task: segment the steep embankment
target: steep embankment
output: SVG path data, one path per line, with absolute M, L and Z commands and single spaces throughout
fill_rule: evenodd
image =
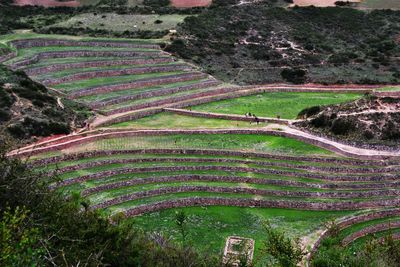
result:
M 352 102 L 324 107 L 314 107 L 306 109 L 300 113 L 300 117 L 306 118 L 307 120 L 295 123 L 297 126 L 333 137 L 343 139 L 347 141 L 377 145 L 395 146 L 399 144 L 400 136 L 400 98 L 383 97 L 369 96 Z
M 82 127 L 89 114 L 85 108 L 69 100 L 59 98 L 50 94 L 46 87 L 38 83 L 31 80 L 24 72 L 20 71 L 15 72 L 0 64 L 0 130 L 4 131 L 17 139 L 29 141 L 32 137 L 47 136 L 54 134 L 68 134 L 76 127 Z

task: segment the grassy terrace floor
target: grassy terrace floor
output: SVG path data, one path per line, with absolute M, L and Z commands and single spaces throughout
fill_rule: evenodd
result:
M 255 239 L 255 256 L 257 257 L 261 243 L 266 238 L 262 226 L 263 221 L 270 220 L 272 224 L 280 229 L 287 231 L 291 237 L 304 236 L 309 234 L 318 229 L 323 223 L 332 219 L 347 215 L 350 212 L 327 212 L 301 211 L 282 209 L 239 208 L 237 207 L 217 207 L 191 207 L 187 208 L 166 210 L 129 219 L 139 226 L 151 231 L 161 232 L 173 236 L 179 240 L 178 230 L 175 225 L 175 213 L 180 210 L 185 211 L 189 216 L 189 225 L 190 231 L 188 240 L 197 247 L 203 250 L 219 253 L 223 247 L 228 236 L 234 235 L 243 236 Z
M 205 79 L 194 79 L 194 80 L 183 82 L 171 83 L 164 85 L 154 86 L 136 89 L 118 91 L 101 94 L 100 94 L 89 96 L 80 97 L 79 100 L 82 101 L 87 102 L 102 101 L 117 97 L 128 96 L 135 94 L 151 92 L 156 91 L 161 91 L 165 89 L 168 89 L 176 87 L 191 85 L 205 81 Z
M 273 136 L 256 135 L 220 134 L 205 135 L 199 134 L 191 135 L 178 135 L 156 136 L 143 136 L 101 140 L 65 150 L 65 152 L 80 152 L 90 150 L 128 149 L 147 148 L 192 148 L 215 149 L 234 149 L 248 151 L 254 151 L 300 155 L 334 155 L 330 152 L 325 150 L 293 139 Z
M 174 71 L 176 72 L 153 73 L 142 74 L 134 75 L 127 75 L 111 77 L 103 77 L 77 81 L 76 82 L 64 83 L 56 85 L 53 87 L 65 92 L 71 92 L 77 90 L 83 89 L 94 86 L 100 86 L 113 84 L 127 82 L 135 81 L 140 79 L 153 78 L 179 74 L 186 73 L 183 71 Z
M 110 127 L 117 128 L 123 128 L 146 129 L 160 129 L 165 128 L 165 124 L 172 128 L 185 129 L 214 128 L 245 128 L 254 127 L 258 128 L 266 125 L 265 123 L 261 123 L 258 125 L 255 123 L 244 122 L 238 121 L 234 121 L 218 119 L 211 119 L 195 117 L 187 116 L 180 115 L 168 112 L 164 112 L 155 115 L 142 118 L 137 120 L 124 122 L 115 124 Z
M 295 93 L 280 92 L 276 93 L 266 93 L 232 99 L 224 100 L 200 105 L 192 107 L 192 110 L 197 111 L 211 112 L 243 115 L 249 112 L 260 117 L 275 117 L 279 116 L 284 119 L 295 119 L 300 111 L 307 107 L 322 105 L 336 104 L 353 100 L 361 97 L 361 94 L 348 94 L 326 93 Z

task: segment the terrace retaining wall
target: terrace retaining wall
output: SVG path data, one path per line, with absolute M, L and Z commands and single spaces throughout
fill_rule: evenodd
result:
M 57 183 L 54 187 L 59 187 L 79 183 L 84 181 L 104 178 L 122 174 L 150 172 L 161 172 L 190 171 L 217 171 L 240 172 L 249 173 L 266 174 L 290 177 L 306 178 L 333 181 L 351 181 L 355 182 L 374 181 L 380 181 L 384 180 L 383 177 L 377 176 L 343 176 L 323 175 L 305 172 L 297 172 L 281 170 L 271 169 L 226 166 L 218 165 L 211 165 L 207 166 L 203 165 L 204 166 L 161 166 L 145 167 L 129 168 L 131 167 L 108 170 L 73 178 L 66 179 Z M 397 175 L 387 175 L 384 179 L 396 180 L 398 179 Z
M 13 52 L 0 56 L 0 63 L 4 62 L 13 58 L 17 56 L 17 53 L 16 52 Z
M 124 211 L 124 213 L 127 217 L 131 217 L 166 209 L 186 207 L 203 206 L 228 206 L 245 207 L 268 208 L 280 208 L 300 210 L 317 210 L 330 211 L 353 210 L 365 209 L 370 208 L 389 207 L 398 206 L 400 203 L 400 199 L 392 200 L 382 200 L 359 202 L 350 201 L 338 202 L 312 202 L 300 201 L 278 200 L 263 200 L 249 199 L 219 198 L 193 197 L 195 198 L 184 198 L 172 200 L 162 201 L 155 203 L 145 205 L 141 205 Z
M 222 158 L 187 158 L 177 157 L 173 158 L 157 157 L 152 158 L 135 158 L 115 159 L 99 160 L 78 164 L 57 169 L 56 173 L 60 174 L 61 173 L 84 169 L 113 164 L 121 164 L 159 162 L 168 162 L 209 163 L 227 163 L 250 164 L 266 167 L 281 167 L 302 170 L 306 170 L 309 172 L 314 172 L 350 174 L 380 173 L 380 174 L 384 173 L 399 172 L 400 168 L 378 168 L 380 167 L 372 168 L 345 168 L 333 166 L 316 166 L 304 165 L 293 163 L 267 161 L 245 160 Z
M 102 77 L 109 77 L 126 75 L 141 74 L 149 73 L 166 72 L 180 71 L 185 70 L 190 70 L 187 64 L 175 64 L 173 65 L 169 65 L 151 66 L 141 67 L 127 68 L 108 70 L 101 70 L 86 72 L 82 72 L 64 76 L 59 78 L 51 78 L 40 81 L 46 85 L 55 85 L 63 83 L 72 82 L 82 80 L 95 78 Z
M 138 65 L 168 63 L 176 61 L 171 57 L 155 57 L 151 58 L 143 58 L 120 60 L 99 60 L 82 62 L 72 63 L 58 64 L 54 64 L 46 66 L 29 68 L 23 69 L 27 74 L 32 76 L 50 73 L 53 72 L 60 71 L 68 69 L 98 67 L 122 66 L 127 65 Z
M 82 196 L 86 196 L 97 193 L 123 187 L 127 187 L 139 185 L 168 183 L 177 182 L 191 182 L 195 181 L 200 182 L 212 182 L 243 183 L 267 185 L 281 186 L 298 187 L 298 191 L 305 188 L 324 189 L 330 189 L 335 190 L 339 189 L 343 190 L 354 189 L 358 190 L 363 189 L 382 189 L 391 188 L 391 186 L 383 183 L 373 184 L 361 184 L 347 183 L 333 184 L 319 183 L 301 182 L 290 180 L 278 180 L 267 178 L 255 178 L 240 176 L 200 175 L 189 174 L 191 175 L 156 176 L 158 177 L 140 178 L 136 178 L 97 186 L 85 189 L 81 193 Z M 381 190 L 376 192 L 381 196 L 385 196 L 384 192 L 392 190 Z M 349 192 L 352 194 L 361 194 L 358 196 L 363 196 L 363 192 Z M 345 193 L 350 193 L 348 192 L 339 192 L 339 195 Z M 399 185 L 398 183 L 393 188 Z M 398 195 L 398 192 L 394 193 Z
M 91 87 L 75 91 L 70 94 L 71 99 L 78 98 L 83 96 L 87 96 L 101 93 L 105 93 L 124 90 L 141 88 L 142 87 L 146 87 L 153 86 L 170 83 L 174 83 L 206 78 L 207 76 L 206 74 L 195 72 L 190 72 L 186 73 L 153 78 L 140 79 L 135 81 L 123 83 L 119 83 L 101 86 Z
M 294 191 L 287 191 L 269 190 L 240 187 L 224 187 L 216 186 L 218 187 L 208 186 L 176 186 L 172 187 L 165 187 L 152 190 L 142 191 L 116 197 L 92 206 L 90 207 L 93 209 L 105 208 L 111 206 L 120 204 L 125 202 L 137 200 L 144 198 L 169 194 L 199 192 L 215 193 L 238 194 L 245 194 L 262 196 L 285 197 L 297 197 L 304 198 L 302 197 L 319 198 L 360 198 L 384 196 L 385 191 L 353 192 L 316 192 Z
M 350 226 L 368 221 L 385 218 L 390 217 L 400 216 L 400 209 L 390 209 L 388 210 L 384 210 L 371 212 L 343 219 L 337 223 L 338 229 L 342 230 Z M 324 239 L 330 236 L 330 233 L 327 228 L 324 232 L 318 239 L 314 244 L 307 258 L 307 261 L 310 262 L 317 251 L 321 244 Z
M 296 161 L 330 163 L 340 165 L 347 165 L 354 166 L 367 165 L 386 166 L 390 164 L 397 164 L 396 162 L 372 161 L 367 161 L 344 159 L 327 157 L 299 156 L 294 156 L 264 153 L 260 152 L 251 152 L 227 150 L 215 150 L 193 149 L 133 149 L 129 150 L 97 150 L 52 157 L 34 161 L 31 164 L 36 166 L 41 165 L 53 164 L 59 162 L 73 160 L 77 160 L 83 158 L 90 158 L 104 156 L 135 154 L 165 154 L 188 155 L 224 156 L 241 157 L 245 158 L 250 157 L 262 158 L 278 160 Z
M 159 90 L 155 90 L 147 92 L 118 97 L 104 100 L 97 102 L 93 102 L 89 105 L 93 108 L 98 108 L 121 103 L 127 101 L 154 97 L 166 95 L 173 94 L 180 92 L 190 91 L 190 90 L 206 88 L 220 85 L 220 82 L 213 79 L 208 79 L 208 80 L 188 85 L 169 88 L 163 88 Z
M 391 158 L 399 158 L 395 156 L 377 155 L 362 155 L 344 151 L 332 144 L 328 143 L 304 136 L 283 131 L 275 130 L 253 129 L 228 129 L 224 130 L 147 130 L 125 131 L 115 132 L 100 134 L 84 137 L 68 142 L 46 147 L 38 148 L 33 151 L 27 151 L 19 152 L 18 155 L 31 155 L 35 153 L 39 153 L 68 148 L 69 147 L 103 139 L 128 137 L 148 135 L 159 136 L 157 135 L 192 134 L 248 134 L 267 135 L 291 138 L 332 151 L 345 156 L 356 158 L 363 160 L 387 160 Z M 146 110 L 147 114 L 154 114 L 159 112 L 163 109 L 154 109 L 150 110 Z M 129 116 L 143 117 L 143 113 L 141 111 L 140 113 L 132 114 Z
M 141 48 L 160 49 L 160 46 L 155 44 L 148 44 L 134 43 L 130 42 L 102 40 L 90 41 L 63 40 L 59 39 L 31 38 L 33 39 L 27 39 L 15 40 L 10 42 L 14 47 L 20 49 L 36 47 L 57 46 L 77 46 L 100 47 L 116 47 L 123 48 Z
M 150 57 L 151 56 L 159 57 L 164 54 L 158 51 L 153 52 L 147 51 L 146 52 L 142 51 L 101 51 L 79 50 L 74 51 L 49 52 L 41 52 L 34 55 L 26 59 L 15 62 L 9 65 L 11 68 L 16 69 L 37 63 L 42 59 L 57 58 L 82 57 L 135 57 L 146 56 Z
M 398 228 L 400 228 L 400 221 L 395 221 L 393 222 L 389 222 L 377 224 L 372 226 L 366 227 L 361 230 L 354 233 L 348 236 L 342 240 L 342 246 L 346 246 L 358 239 L 367 235 L 387 230 Z

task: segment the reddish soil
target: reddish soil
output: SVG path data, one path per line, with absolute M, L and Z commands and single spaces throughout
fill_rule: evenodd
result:
M 211 4 L 212 0 L 171 0 L 172 5 L 179 8 L 183 8 L 198 7 L 207 6 Z
M 76 0 L 68 1 L 61 2 L 53 0 L 15 0 L 15 4 L 21 6 L 28 5 L 32 5 L 48 7 L 68 6 L 69 7 L 76 7 L 80 5 L 81 4 L 77 1 Z

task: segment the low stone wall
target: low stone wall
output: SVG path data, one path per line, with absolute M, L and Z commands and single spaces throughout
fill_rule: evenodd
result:
M 386 97 L 399 98 L 400 96 L 400 91 L 384 91 L 380 92 L 376 92 L 373 94 L 379 97 Z
M 13 52 L 0 56 L 0 63 L 2 63 L 13 58 L 17 56 L 17 53 L 16 52 Z
M 300 210 L 317 210 L 330 211 L 355 210 L 371 208 L 388 207 L 398 206 L 400 203 L 400 199 L 390 200 L 382 200 L 359 202 L 350 201 L 338 202 L 314 202 L 300 201 L 278 200 L 267 200 L 245 199 L 206 197 L 195 197 L 191 198 L 183 198 L 179 199 L 162 201 L 150 204 L 138 206 L 124 211 L 124 214 L 128 217 L 132 217 L 144 214 L 167 209 L 185 207 L 204 206 L 228 206 L 245 207 L 268 208 L 280 208 Z
M 143 67 L 125 68 L 109 70 L 101 70 L 86 72 L 82 72 L 64 76 L 59 78 L 53 78 L 42 80 L 40 82 L 48 86 L 64 83 L 101 77 L 109 77 L 126 75 L 141 74 L 149 73 L 166 72 L 181 71 L 185 70 L 189 71 L 191 69 L 185 64 L 175 64 L 171 65 L 149 66 Z
M 393 229 L 400 228 L 400 221 L 396 221 L 392 222 L 388 222 L 377 224 L 372 226 L 366 227 L 361 230 L 354 233 L 348 236 L 344 239 L 342 241 L 342 246 L 346 246 L 358 239 L 365 236 L 387 230 Z
M 181 92 L 190 91 L 196 89 L 208 88 L 209 87 L 217 86 L 221 83 L 219 81 L 212 79 L 207 79 L 207 80 L 188 85 L 169 88 L 163 88 L 159 90 L 155 90 L 147 92 L 128 95 L 129 96 L 123 96 L 97 102 L 93 102 L 89 105 L 93 108 L 98 108 L 121 103 L 127 101 L 154 97 L 166 95 L 173 94 Z
M 169 194 L 199 192 L 215 193 L 238 194 L 245 194 L 263 196 L 284 197 L 297 198 L 295 197 L 326 198 L 361 198 L 383 196 L 384 192 L 379 190 L 380 194 L 375 191 L 363 192 L 316 192 L 294 191 L 290 191 L 268 190 L 242 187 L 198 186 L 174 186 L 172 187 L 167 187 L 159 188 L 154 190 L 142 191 L 120 196 L 100 203 L 91 207 L 93 209 L 105 208 L 111 206 L 120 204 L 125 202 L 137 200 L 144 198 Z
M 249 157 L 269 159 L 275 160 L 294 161 L 328 163 L 340 165 L 359 166 L 364 165 L 387 166 L 391 162 L 375 161 L 365 161 L 327 157 L 299 156 L 294 156 L 256 152 L 250 152 L 227 150 L 217 150 L 195 149 L 133 149 L 129 150 L 97 150 L 52 157 L 34 161 L 30 164 L 37 166 L 57 163 L 65 161 L 76 160 L 83 158 L 88 158 L 109 156 L 116 155 L 139 154 L 163 154 L 186 155 L 196 155 L 219 156 L 227 156 L 248 158 Z
M 136 48 L 143 48 L 156 49 L 160 49 L 160 45 L 153 44 L 133 43 L 131 42 L 102 40 L 90 41 L 65 40 L 59 39 L 31 38 L 33 39 L 24 39 L 11 41 L 11 44 L 16 48 L 20 49 L 36 47 L 59 46 L 78 46 L 99 47 L 103 47 Z
M 348 227 L 356 224 L 374 220 L 378 219 L 382 219 L 384 218 L 400 216 L 400 209 L 391 209 L 387 210 L 375 211 L 343 219 L 341 221 L 337 222 L 337 226 L 338 226 L 340 230 L 342 230 Z M 309 263 L 310 262 L 317 251 L 321 244 L 324 239 L 330 236 L 328 230 L 325 230 L 324 232 L 314 244 L 307 259 Z
M 354 175 L 357 174 L 388 173 L 400 171 L 399 168 L 357 168 L 358 169 L 329 166 L 316 166 L 304 165 L 296 163 L 279 162 L 271 161 L 242 160 L 238 159 L 220 158 L 201 158 L 165 157 L 156 157 L 152 158 L 136 158 L 114 159 L 98 160 L 69 166 L 57 169 L 56 174 L 73 171 L 113 164 L 151 163 L 160 162 L 172 162 L 179 163 L 177 162 L 194 163 L 230 163 L 258 165 L 260 167 L 269 167 L 290 168 L 300 170 L 306 170 L 313 173 L 322 172 L 322 173 L 343 174 L 350 174 Z
M 57 183 L 54 187 L 59 187 L 79 183 L 90 180 L 100 179 L 117 175 L 134 173 L 157 172 L 195 171 L 221 171 L 232 172 L 251 173 L 275 175 L 281 176 L 324 180 L 333 181 L 350 181 L 354 182 L 375 181 L 382 181 L 383 179 L 379 176 L 350 176 L 328 175 L 324 175 L 306 172 L 299 172 L 282 170 L 272 169 L 258 168 L 215 165 L 204 165 L 200 166 L 163 166 L 141 167 L 132 167 L 113 169 L 99 172 L 78 177 L 66 179 Z M 395 175 L 384 178 L 396 180 L 398 179 Z
M 113 183 L 105 184 L 85 189 L 81 193 L 82 196 L 86 196 L 97 193 L 123 187 L 127 187 L 139 185 L 168 183 L 185 182 L 191 182 L 196 181 L 200 182 L 235 183 L 242 183 L 279 186 L 286 187 L 294 187 L 298 190 L 314 188 L 313 189 L 344 190 L 354 189 L 357 190 L 364 189 L 362 190 L 370 189 L 367 185 L 350 183 L 342 184 L 343 183 L 335 184 L 302 182 L 291 180 L 279 180 L 267 178 L 256 178 L 241 176 L 200 175 L 191 174 L 189 175 L 157 176 L 158 177 L 140 178 L 134 178 Z M 395 193 L 390 193 L 391 190 L 387 190 L 391 185 L 387 186 L 383 183 L 369 184 L 371 185 L 377 185 L 373 189 L 377 191 L 350 192 L 329 192 L 329 194 L 336 194 L 337 197 L 343 196 L 347 196 L 350 194 L 354 194 L 360 197 L 367 197 L 377 194 L 377 196 L 386 196 L 386 193 L 398 195 L 398 189 Z M 327 192 L 313 192 L 319 197 L 323 197 Z M 384 190 L 377 190 L 375 189 L 386 189 Z
M 132 59 L 110 60 L 98 60 L 82 62 L 71 63 L 59 64 L 54 64 L 42 67 L 24 68 L 24 70 L 27 74 L 32 76 L 50 73 L 70 69 L 82 68 L 101 67 L 121 66 L 130 65 L 146 65 L 175 62 L 172 57 L 151 57 L 147 58 L 145 57 L 143 58 Z
M 150 56 L 159 57 L 164 54 L 156 50 L 155 52 L 149 51 L 101 51 L 77 50 L 75 51 L 53 52 L 42 52 L 38 53 L 31 57 L 16 62 L 10 65 L 11 68 L 16 69 L 37 63 L 42 59 L 55 58 L 83 57 L 122 57 L 120 58 L 127 57 L 141 57 L 145 56 L 152 57 Z
M 79 97 L 111 92 L 124 90 L 141 88 L 142 87 L 154 86 L 164 84 L 181 82 L 199 79 L 208 77 L 207 75 L 202 73 L 196 72 L 187 72 L 189 73 L 178 74 L 165 76 L 161 77 L 140 79 L 130 82 L 112 84 L 101 86 L 91 87 L 79 90 L 76 90 L 72 93 L 70 95 L 71 98 L 79 98 Z

